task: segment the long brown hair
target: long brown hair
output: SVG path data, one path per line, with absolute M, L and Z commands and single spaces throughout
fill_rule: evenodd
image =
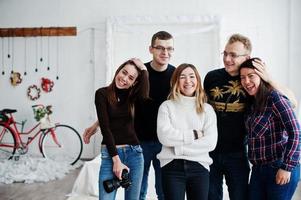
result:
M 127 64 L 135 66 L 138 72 L 138 75 L 133 85 L 129 88 L 128 89 L 129 91 L 127 99 L 129 106 L 129 111 L 133 117 L 134 111 L 134 104 L 135 102 L 138 98 L 145 99 L 149 98 L 149 86 L 148 73 L 146 70 L 142 70 L 131 60 L 127 60 L 127 61 L 120 65 L 116 71 L 113 79 L 111 83 L 108 87 L 108 100 L 111 105 L 115 105 L 117 103 L 118 99 L 116 95 L 116 92 L 117 88 L 115 82 L 115 80 L 117 75 L 124 67 Z
M 263 111 L 266 104 L 266 101 L 269 94 L 274 88 L 273 87 L 271 84 L 265 81 L 261 78 L 260 77 L 260 82 L 258 90 L 255 96 L 251 98 L 251 102 L 248 103 L 252 104 L 248 106 L 254 105 L 253 108 L 253 109 L 255 112 L 259 112 Z M 250 58 L 242 63 L 240 66 L 240 72 L 242 68 L 245 68 L 256 69 L 252 62 L 255 60 L 262 60 L 259 58 Z
M 184 63 L 180 65 L 179 65 L 174 72 L 171 79 L 171 90 L 168 98 L 172 100 L 174 100 L 178 99 L 180 94 L 181 94 L 179 85 L 179 81 L 182 71 L 186 69 L 186 68 L 190 68 L 194 71 L 197 81 L 197 85 L 195 93 L 196 101 L 196 108 L 197 113 L 200 113 L 204 111 L 204 104 L 207 100 L 207 98 L 204 90 L 202 86 L 202 83 L 201 78 L 195 66 L 191 64 Z

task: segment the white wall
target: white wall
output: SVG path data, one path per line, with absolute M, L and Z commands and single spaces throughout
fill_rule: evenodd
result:
M 301 58 L 301 36 L 300 38 L 301 32 L 301 11 L 300 13 L 301 5 L 301 1 L 297 0 L 291 0 L 290 10 L 289 15 L 290 18 L 289 23 L 289 28 L 290 26 L 288 38 L 289 38 L 289 53 L 288 51 L 289 57 L 288 64 L 289 64 L 287 69 L 289 70 L 288 82 L 289 86 L 296 94 L 299 101 L 299 111 L 301 115 L 301 99 L 300 78 L 300 74 L 301 68 L 300 70 Z M 286 68 L 285 66 L 282 68 Z
M 122 1 L 112 0 L 108 1 L 102 0 L 1 0 L 0 5 L 0 27 L 6 27 L 77 26 L 79 34 L 75 37 L 59 37 L 59 80 L 55 80 L 57 60 L 56 54 L 56 38 L 51 39 L 51 63 L 53 67 L 49 72 L 43 68 L 43 64 L 39 63 L 40 71 L 36 74 L 34 70 L 35 62 L 35 38 L 28 39 L 31 44 L 28 51 L 27 66 L 28 75 L 24 77 L 21 85 L 12 88 L 9 81 L 10 62 L 5 58 L 6 72 L 5 76 L 0 75 L 0 108 L 16 108 L 20 111 L 16 116 L 21 119 L 33 118 L 31 105 L 37 103 L 52 104 L 54 112 L 53 118 L 72 125 L 81 132 L 95 120 L 94 91 L 105 83 L 106 21 L 107 17 L 122 16 L 156 16 L 203 15 L 218 15 L 222 18 L 220 33 L 220 49 L 222 49 L 228 36 L 233 33 L 238 32 L 250 37 L 254 46 L 253 55 L 261 57 L 266 61 L 275 80 L 291 87 L 291 88 L 301 100 L 301 92 L 298 88 L 298 76 L 301 71 L 299 66 L 301 51 L 300 47 L 301 41 L 300 37 L 301 31 L 300 15 L 301 5 L 299 0 L 230 0 L 226 1 L 216 0 L 188 0 L 184 1 L 176 0 L 126 0 Z M 39 78 L 44 76 L 49 77 L 55 81 L 54 92 L 47 94 L 43 93 L 40 99 L 35 102 L 30 101 L 26 96 L 26 90 L 29 85 L 39 83 Z M 15 38 L 14 69 L 23 73 L 24 69 L 23 40 Z M 93 148 L 94 145 L 99 147 L 99 140 L 89 145 L 85 145 L 83 157 L 92 157 L 99 152 Z M 145 62 L 152 58 L 143 56 Z M 202 52 L 193 52 L 201 56 Z M 0 67 L 2 72 L 2 59 L 1 58 Z M 184 46 L 178 47 L 182 49 L 189 48 Z M 30 120 L 28 126 L 35 121 Z M 147 52 L 148 46 L 143 47 Z

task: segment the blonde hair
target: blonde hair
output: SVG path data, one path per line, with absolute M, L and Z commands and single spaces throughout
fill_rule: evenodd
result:
M 243 35 L 237 33 L 232 35 L 231 35 L 227 43 L 227 44 L 231 44 L 235 42 L 241 42 L 244 46 L 245 48 L 248 52 L 250 54 L 252 50 L 252 46 L 251 42 L 249 38 Z
M 180 94 L 181 94 L 179 85 L 179 81 L 182 71 L 186 69 L 187 68 L 191 68 L 194 72 L 197 80 L 197 84 L 195 93 L 196 101 L 196 109 L 197 113 L 202 113 L 204 110 L 204 104 L 207 100 L 207 98 L 204 90 L 202 86 L 201 78 L 195 66 L 191 64 L 184 63 L 180 65 L 179 65 L 174 72 L 171 79 L 171 91 L 169 95 L 168 99 L 173 100 L 175 100 L 179 98 Z

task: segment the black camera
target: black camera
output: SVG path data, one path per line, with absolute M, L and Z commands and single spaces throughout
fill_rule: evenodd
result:
M 116 178 L 104 181 L 103 184 L 104 188 L 107 193 L 109 193 L 119 188 L 120 186 L 126 189 L 131 185 L 131 182 L 129 174 L 127 170 L 125 169 L 123 169 L 122 174 L 122 180 L 119 180 L 116 176 Z

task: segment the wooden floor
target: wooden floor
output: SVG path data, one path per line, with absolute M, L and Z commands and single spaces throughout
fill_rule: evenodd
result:
M 71 171 L 67 176 L 60 180 L 52 181 L 45 183 L 23 184 L 25 183 L 4 184 L 0 184 L 0 199 L 3 200 L 65 200 L 69 198 L 66 195 L 70 193 L 72 189 L 75 180 L 81 168 Z M 293 198 L 293 200 L 301 200 L 301 182 L 300 182 Z M 86 200 L 85 198 L 81 200 Z M 224 198 L 227 199 L 229 198 Z
M 46 183 L 39 183 L 27 184 L 23 183 L 5 184 L 0 184 L 0 199 L 3 200 L 65 200 L 69 197 L 65 196 L 70 193 L 72 189 L 75 180 L 81 168 L 72 170 L 69 174 L 62 179 L 54 181 L 50 181 Z

